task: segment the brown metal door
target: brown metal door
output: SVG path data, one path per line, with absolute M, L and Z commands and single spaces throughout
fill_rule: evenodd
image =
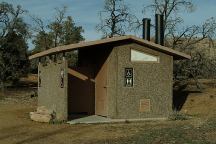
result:
M 95 113 L 96 115 L 107 116 L 107 62 L 105 62 L 102 67 L 99 71 L 96 77 L 95 82 Z

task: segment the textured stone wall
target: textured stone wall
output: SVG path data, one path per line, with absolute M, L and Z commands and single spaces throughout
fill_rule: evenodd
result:
M 108 62 L 107 75 L 107 90 L 108 106 L 108 117 L 112 118 L 116 118 L 117 116 L 118 109 L 117 108 L 117 85 L 118 73 L 118 69 L 117 54 L 117 50 L 115 47 L 110 54 L 108 58 Z
M 45 65 L 40 63 L 38 67 L 41 74 L 41 85 L 42 86 L 38 87 L 38 106 L 45 106 L 50 110 L 54 110 L 52 111 L 56 112 L 56 116 L 58 120 L 67 120 L 68 114 L 68 106 L 67 102 L 68 100 L 67 96 L 68 78 L 67 70 L 68 64 L 67 66 L 67 61 L 63 61 L 59 62 L 54 62 L 48 63 Z M 61 73 L 61 69 L 64 69 L 64 86 L 65 87 L 61 88 Z
M 172 112 L 172 84 L 173 62 L 173 57 L 163 53 L 141 46 L 137 44 L 124 44 L 106 51 L 107 55 L 106 56 L 108 63 L 107 93 L 108 101 L 108 113 L 107 117 L 114 118 L 122 118 L 126 119 L 143 118 L 166 117 Z M 68 68 L 67 61 L 61 61 L 60 63 L 56 63 L 52 62 L 45 65 L 39 64 L 39 71 L 41 71 L 41 87 L 39 87 L 38 92 L 39 97 L 38 100 L 38 106 L 46 106 L 47 108 L 56 112 L 58 120 L 67 120 L 68 116 Z M 130 50 L 132 49 L 142 51 L 154 55 L 159 56 L 159 63 L 157 62 L 153 63 L 133 62 L 130 61 Z M 134 68 L 134 83 L 133 87 L 124 87 L 124 73 L 125 68 Z M 84 58 L 94 63 L 99 61 L 103 62 L 100 57 L 96 59 L 95 54 L 92 49 Z M 63 68 L 65 73 L 64 82 L 64 88 L 61 88 L 60 83 L 60 72 Z M 105 57 L 104 56 L 97 51 L 97 55 Z M 94 53 L 91 56 L 90 52 Z
M 138 118 L 161 117 L 167 117 L 172 111 L 172 85 L 173 63 L 173 57 L 136 44 L 128 44 L 130 45 L 125 45 L 114 48 L 111 54 L 108 69 L 108 87 L 109 109 L 108 117 L 117 118 Z M 154 55 L 159 56 L 159 63 L 130 62 L 130 48 L 148 53 Z M 129 67 L 134 69 L 134 87 L 124 87 L 124 69 Z M 150 100 L 150 110 L 144 110 L 149 106 L 147 105 Z M 140 101 L 144 107 L 140 109 Z

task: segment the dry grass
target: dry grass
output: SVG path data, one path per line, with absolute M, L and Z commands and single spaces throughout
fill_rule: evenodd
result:
M 156 121 L 129 123 L 108 124 L 90 125 L 81 124 L 79 125 L 57 124 L 46 124 L 34 122 L 29 119 L 28 113 L 35 110 L 37 101 L 37 99 L 30 97 L 32 89 L 17 89 L 14 91 L 11 90 L 7 92 L 4 99 L 0 100 L 0 144 L 39 144 L 44 143 L 49 144 L 66 144 L 70 143 L 77 144 L 119 144 L 173 144 L 171 143 L 180 144 L 186 143 L 191 144 L 216 144 L 216 89 L 212 88 L 206 88 L 203 93 L 189 93 L 189 94 L 182 108 L 181 113 L 192 116 L 193 118 L 182 121 L 183 120 Z
M 192 93 L 188 96 L 186 101 L 184 105 L 183 106 L 181 111 L 187 114 L 192 115 L 202 115 L 206 116 L 210 115 L 210 116 L 216 113 L 216 88 L 207 88 L 201 93 Z

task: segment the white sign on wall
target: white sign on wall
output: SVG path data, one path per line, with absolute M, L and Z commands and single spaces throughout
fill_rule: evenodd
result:
M 133 68 L 125 68 L 125 87 L 133 87 Z

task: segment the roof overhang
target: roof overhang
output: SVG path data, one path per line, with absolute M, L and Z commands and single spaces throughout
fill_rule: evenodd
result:
M 46 56 L 52 55 L 60 53 L 63 53 L 71 51 L 89 47 L 90 48 L 96 46 L 110 44 L 112 44 L 125 41 L 128 42 L 133 42 L 141 45 L 146 46 L 157 51 L 159 51 L 167 54 L 173 56 L 173 57 L 175 60 L 186 59 L 191 59 L 191 56 L 186 54 L 161 45 L 139 38 L 132 36 L 128 35 L 130 36 L 122 36 L 110 38 L 108 38 L 100 40 L 85 42 L 81 42 L 79 43 L 66 45 L 53 48 L 49 49 L 45 51 L 40 52 L 30 56 L 29 59 L 31 60 L 36 58 L 40 58 Z

